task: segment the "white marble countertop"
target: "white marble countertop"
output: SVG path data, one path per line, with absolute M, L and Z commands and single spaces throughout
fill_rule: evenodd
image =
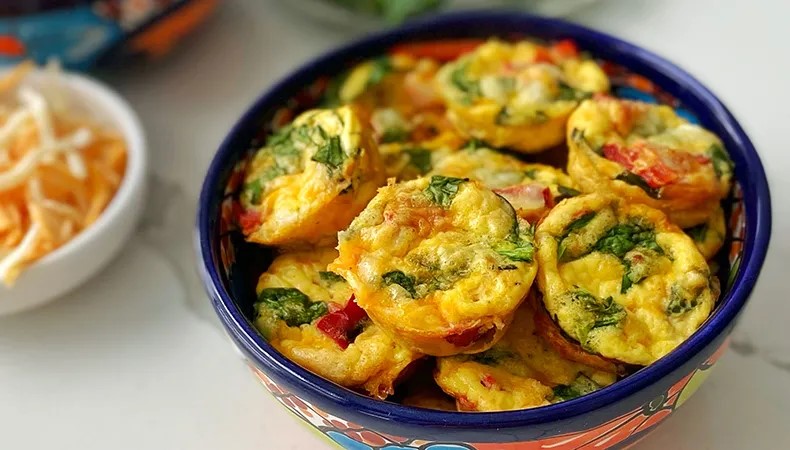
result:
M 240 0 L 227 2 L 206 28 L 167 60 L 131 71 L 103 73 L 136 107 L 149 134 L 153 182 L 148 210 L 141 228 L 120 257 L 91 282 L 48 307 L 0 322 L 0 449 L 299 449 L 330 448 L 271 399 L 236 356 L 217 324 L 195 272 L 190 236 L 201 177 L 224 133 L 262 90 L 305 60 L 351 37 L 350 31 L 332 30 L 298 19 L 274 1 Z M 578 12 L 573 19 L 619 36 L 656 51 L 683 66 L 721 96 L 749 132 L 766 165 L 774 198 L 774 238 L 759 284 L 733 338 L 733 346 L 695 397 L 638 447 L 643 450 L 774 449 L 790 447 L 787 426 L 790 421 L 790 338 L 787 322 L 790 310 L 781 276 L 787 276 L 790 257 L 790 204 L 784 196 L 790 189 L 790 157 L 784 135 L 790 91 L 787 87 L 790 3 L 781 1 L 667 0 L 605 0 L 597 6 Z

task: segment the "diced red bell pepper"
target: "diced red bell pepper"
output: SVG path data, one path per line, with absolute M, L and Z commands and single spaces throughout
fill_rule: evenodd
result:
M 425 42 L 416 42 L 400 44 L 392 47 L 389 54 L 403 54 L 418 58 L 428 58 L 437 60 L 441 62 L 445 62 L 454 60 L 464 54 L 472 51 L 485 42 L 483 39 L 454 39 Z
M 641 177 L 652 188 L 658 188 L 674 182 L 678 179 L 678 174 L 661 161 L 659 157 L 651 151 L 643 147 L 638 148 L 630 147 L 625 147 L 612 143 L 603 145 L 602 149 L 603 155 L 608 159 L 620 164 L 633 173 Z M 637 161 L 642 161 L 644 164 L 637 164 Z
M 366 312 L 357 304 L 353 295 L 342 309 L 336 309 L 322 317 L 316 324 L 317 328 L 337 343 L 344 351 L 350 344 L 349 333 L 358 326 L 359 322 L 368 317 Z
M 551 55 L 548 49 L 544 47 L 539 46 L 536 50 L 534 62 L 539 63 L 554 63 L 554 60 Z

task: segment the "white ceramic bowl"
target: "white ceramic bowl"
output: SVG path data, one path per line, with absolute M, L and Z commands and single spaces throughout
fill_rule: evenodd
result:
M 65 244 L 24 270 L 12 288 L 0 285 L 0 316 L 6 315 L 31 309 L 55 299 L 82 284 L 110 262 L 129 238 L 136 227 L 144 203 L 147 165 L 147 151 L 144 131 L 135 113 L 121 96 L 100 82 L 81 75 L 64 73 L 55 78 L 75 104 L 123 135 L 127 145 L 127 161 L 126 172 L 117 192 L 100 217 L 91 225 Z M 34 84 L 46 75 L 35 73 L 31 76 Z

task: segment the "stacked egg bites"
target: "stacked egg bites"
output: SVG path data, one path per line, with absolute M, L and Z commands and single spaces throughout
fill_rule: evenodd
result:
M 392 398 L 414 406 L 475 412 L 530 408 L 575 398 L 606 386 L 639 367 L 651 364 L 682 343 L 705 321 L 718 299 L 718 283 L 707 263 L 721 248 L 726 232 L 721 200 L 729 193 L 733 166 L 717 136 L 679 117 L 668 107 L 610 98 L 608 77 L 596 62 L 580 53 L 571 40 L 545 45 L 528 42 L 507 43 L 495 40 L 476 44 L 445 42 L 401 46 L 387 55 L 360 63 L 340 77 L 324 100 L 325 108 L 307 111 L 274 133 L 250 161 L 241 200 L 240 228 L 249 241 L 277 248 L 279 254 L 258 282 L 255 324 L 269 343 L 289 359 L 334 382 L 377 398 Z M 523 160 L 513 154 L 568 152 L 568 170 Z

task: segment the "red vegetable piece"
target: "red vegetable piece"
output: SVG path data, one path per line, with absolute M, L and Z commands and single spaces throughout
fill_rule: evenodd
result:
M 560 57 L 564 59 L 572 58 L 576 58 L 579 56 L 579 52 L 577 44 L 571 39 L 563 39 L 553 44 L 552 48 L 556 54 Z
M 238 222 L 242 229 L 242 231 L 246 233 L 251 231 L 260 224 L 261 218 L 259 212 L 254 210 L 241 210 L 238 216 Z
M 534 62 L 539 63 L 553 63 L 554 61 L 548 49 L 544 47 L 537 47 L 536 51 L 535 56 Z
M 481 385 L 489 389 L 495 386 L 496 385 L 496 381 L 494 377 L 489 374 L 487 374 L 482 377 L 481 381 Z
M 633 147 L 623 147 L 616 144 L 609 143 L 604 145 L 602 148 L 603 155 L 608 159 L 620 164 L 630 171 L 643 178 L 648 185 L 653 188 L 658 188 L 676 181 L 678 177 L 677 173 L 671 169 L 661 161 L 655 153 L 644 147 L 635 148 Z
M 317 328 L 331 338 L 344 350 L 350 345 L 349 334 L 361 321 L 368 317 L 366 312 L 357 304 L 353 294 L 344 308 L 335 310 L 324 316 L 316 323 Z
M 391 47 L 390 54 L 403 54 L 419 58 L 428 58 L 437 60 L 441 62 L 451 61 L 466 53 L 473 51 L 479 46 L 484 43 L 484 40 L 478 39 L 455 39 L 426 42 L 416 42 L 401 44 Z

